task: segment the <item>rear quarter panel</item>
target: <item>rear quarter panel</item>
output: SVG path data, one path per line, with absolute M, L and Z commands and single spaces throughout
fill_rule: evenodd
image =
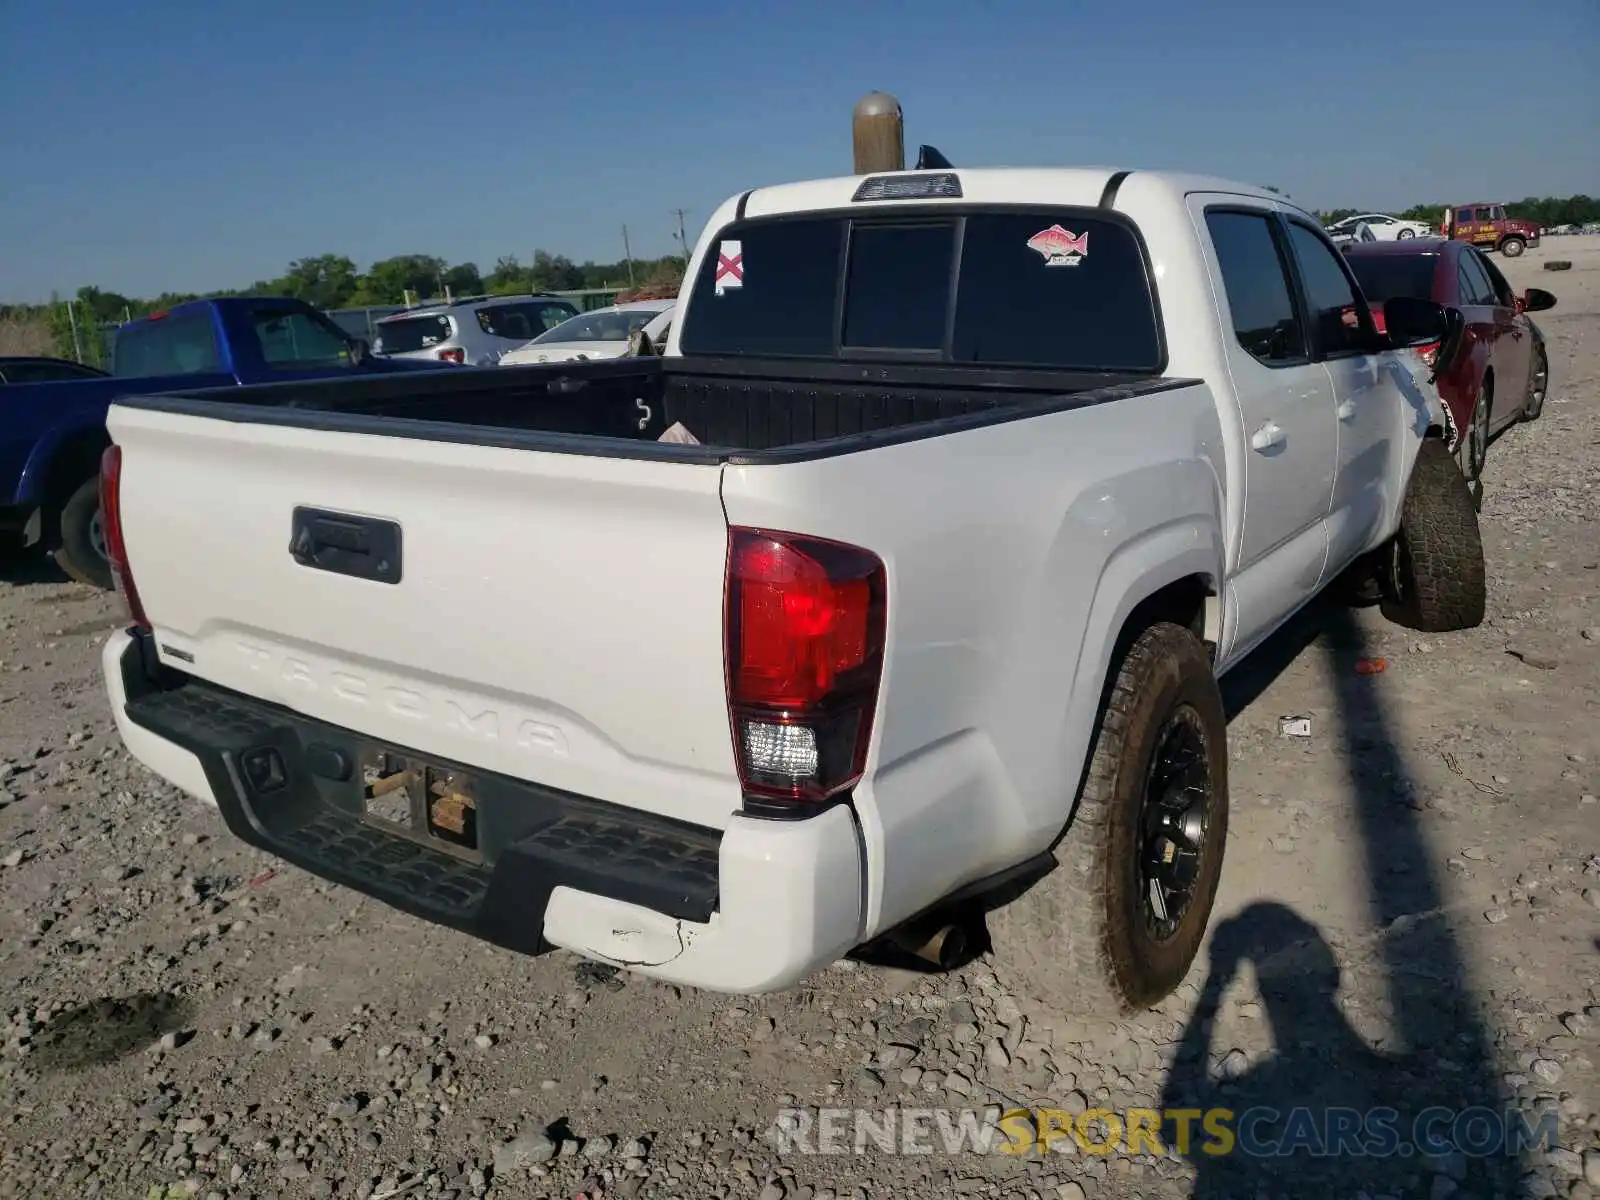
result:
M 959 886 L 1016 864 L 1051 845 L 1067 823 L 1117 631 L 1135 603 L 1163 584 L 1193 573 L 1219 578 L 1223 570 L 1222 436 L 1210 390 L 1197 385 L 809 462 L 726 467 L 722 495 L 730 524 L 811 533 L 876 551 L 888 572 L 888 649 L 868 773 L 854 795 L 867 855 L 868 936 L 893 926 Z

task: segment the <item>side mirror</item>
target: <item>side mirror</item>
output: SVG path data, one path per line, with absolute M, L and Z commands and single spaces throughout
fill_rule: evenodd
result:
M 1398 296 L 1385 301 L 1383 307 L 1384 324 L 1390 345 L 1395 348 L 1413 347 L 1441 341 L 1448 331 L 1448 320 L 1445 307 L 1433 301 L 1409 296 Z
M 1520 310 L 1524 312 L 1534 312 L 1545 311 L 1554 307 L 1557 302 L 1557 296 L 1543 289 L 1529 288 L 1524 294 L 1519 305 Z
M 358 366 L 371 355 L 371 349 L 369 344 L 365 339 L 357 337 L 351 340 L 349 346 L 350 361 L 352 366 Z

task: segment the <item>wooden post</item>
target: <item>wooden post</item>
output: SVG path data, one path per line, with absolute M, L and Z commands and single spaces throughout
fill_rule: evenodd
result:
M 902 171 L 905 167 L 903 132 L 903 115 L 899 102 L 894 96 L 880 92 L 872 92 L 863 97 L 855 107 L 853 117 L 854 170 L 857 175 L 889 171 Z

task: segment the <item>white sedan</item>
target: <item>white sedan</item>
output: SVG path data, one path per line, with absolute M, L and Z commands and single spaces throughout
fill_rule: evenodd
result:
M 1426 222 L 1398 218 L 1383 214 L 1370 213 L 1350 216 L 1326 228 L 1329 233 L 1336 236 L 1354 234 L 1357 224 L 1364 223 L 1369 226 L 1376 240 L 1381 241 L 1410 239 L 1416 237 L 1436 236 L 1436 231 Z
M 675 300 L 646 300 L 605 307 L 581 314 L 554 327 L 523 345 L 504 354 L 499 361 L 501 366 L 525 365 L 591 359 L 607 359 L 620 357 L 628 353 L 631 335 L 669 313 L 675 305 Z

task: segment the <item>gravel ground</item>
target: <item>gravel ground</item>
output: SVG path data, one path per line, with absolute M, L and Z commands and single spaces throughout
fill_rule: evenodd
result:
M 1600 1195 L 1600 593 L 1600 238 L 1562 238 L 1503 265 L 1514 284 L 1555 290 L 1561 304 L 1538 319 L 1548 338 L 1554 386 L 1542 420 L 1510 430 L 1490 451 L 1483 521 L 1491 578 L 1489 621 L 1469 634 L 1417 638 L 1368 611 L 1322 610 L 1285 633 L 1231 678 L 1233 823 L 1210 949 L 1181 992 L 1158 1011 L 1113 1026 L 1037 1010 L 1008 986 L 1004 963 L 982 959 L 945 976 L 842 963 L 791 994 L 753 999 L 697 994 L 584 965 L 564 954 L 519 958 L 390 911 L 240 846 L 215 818 L 134 766 L 114 735 L 97 673 L 97 650 L 117 616 L 108 598 L 14 559 L 0 578 L 0 1197 L 752 1197 L 761 1200 L 902 1197 L 1452 1197 Z M 1065 1137 L 1048 1154 L 948 1153 L 935 1132 L 932 1153 L 892 1153 L 845 1123 L 840 1154 L 818 1153 L 819 1109 L 973 1109 L 979 1122 L 1005 1109 L 1300 1108 L 1323 1120 L 1342 1108 L 1399 1110 L 1402 1132 L 1423 1108 L 1510 1105 L 1554 1115 L 1554 1146 L 1517 1155 L 1208 1155 L 1205 1151 L 1094 1155 Z M 786 1142 L 769 1135 L 784 1109 L 809 1117 L 812 1136 Z M 1282 716 L 1309 717 L 1309 738 L 1281 737 Z M 1572 259 L 1571 272 L 1542 272 L 1550 257 Z M 1357 661 L 1382 657 L 1387 669 L 1363 675 Z

